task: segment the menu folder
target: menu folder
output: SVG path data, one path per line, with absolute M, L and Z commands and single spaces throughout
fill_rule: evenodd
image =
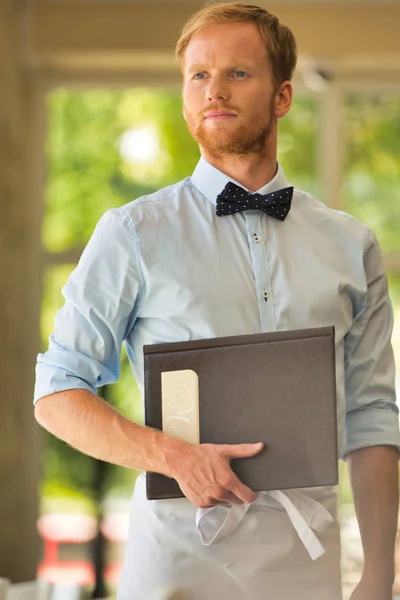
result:
M 158 344 L 144 346 L 145 424 L 191 443 L 233 444 L 263 442 L 265 448 L 254 457 L 233 460 L 231 464 L 233 470 L 243 482 L 255 491 L 337 485 L 338 481 L 338 465 L 334 326 Z M 178 498 L 183 495 L 176 480 L 161 474 L 146 472 L 146 490 L 148 499 Z

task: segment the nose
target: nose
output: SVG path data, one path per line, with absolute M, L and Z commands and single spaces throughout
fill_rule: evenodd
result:
M 222 101 L 226 101 L 230 98 L 229 85 L 227 81 L 220 77 L 212 77 L 209 82 L 206 93 L 208 102 Z

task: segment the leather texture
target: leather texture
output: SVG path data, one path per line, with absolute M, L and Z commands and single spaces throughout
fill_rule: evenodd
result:
M 237 444 L 262 441 L 266 447 L 255 457 L 232 460 L 232 468 L 243 482 L 255 491 L 261 491 L 336 485 L 338 481 L 338 463 L 334 326 L 318 328 L 237 336 L 144 346 L 145 388 L 145 425 L 162 430 L 161 372 L 192 368 L 199 377 L 199 418 L 201 443 Z M 148 499 L 176 498 L 183 495 L 176 480 L 155 473 L 146 473 L 146 491 Z

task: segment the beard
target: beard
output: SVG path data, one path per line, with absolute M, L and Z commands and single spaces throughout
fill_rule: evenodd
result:
M 242 111 L 226 106 L 215 106 L 209 105 L 206 111 L 201 111 L 195 118 L 186 111 L 186 118 L 189 131 L 193 138 L 197 141 L 201 148 L 211 154 L 219 157 L 224 156 L 236 156 L 254 154 L 258 155 L 265 151 L 275 120 L 273 109 L 273 97 L 268 106 L 266 112 L 262 115 L 255 115 L 250 118 L 247 123 L 243 123 L 236 125 L 230 122 L 215 122 L 212 131 L 206 128 L 204 118 L 204 112 L 224 109 L 235 112 L 238 116 L 242 115 Z

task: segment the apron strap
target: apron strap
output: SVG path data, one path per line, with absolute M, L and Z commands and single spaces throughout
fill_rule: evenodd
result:
M 203 545 L 208 546 L 214 543 L 220 542 L 228 537 L 234 532 L 251 505 L 244 503 L 240 505 L 236 504 L 224 506 L 221 505 L 204 509 L 197 509 L 196 518 L 196 527 L 200 536 Z
M 334 521 L 333 517 L 323 505 L 305 494 L 297 490 L 275 490 L 260 493 L 256 504 L 263 506 L 263 500 L 267 496 L 274 498 L 286 511 L 298 535 L 313 561 L 324 555 L 325 550 L 312 529 L 323 532 L 328 525 Z M 203 509 L 198 509 L 196 515 L 196 527 L 203 545 L 208 546 L 226 539 L 234 532 L 249 508 L 251 504 L 219 506 Z

